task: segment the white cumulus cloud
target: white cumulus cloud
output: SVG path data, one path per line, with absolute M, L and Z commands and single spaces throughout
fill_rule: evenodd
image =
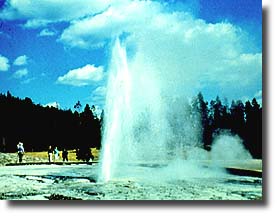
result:
M 50 23 L 65 21 L 69 22 L 69 26 L 63 31 L 58 40 L 66 46 L 90 49 L 102 46 L 118 37 L 124 37 L 123 44 L 127 49 L 129 68 L 137 75 L 136 79 L 145 79 L 151 75 L 151 79 L 159 83 L 167 89 L 172 88 L 176 92 L 186 92 L 190 94 L 189 90 L 198 91 L 202 88 L 211 88 L 215 89 L 225 96 L 232 94 L 239 93 L 238 97 L 245 95 L 250 88 L 253 96 L 261 87 L 262 53 L 251 53 L 248 48 L 254 45 L 245 43 L 250 36 L 244 30 L 229 22 L 209 23 L 181 10 L 168 9 L 169 2 L 126 0 L 85 0 L 77 2 L 73 0 L 64 1 L 60 0 L 30 0 L 26 1 L 16 0 L 9 0 L 0 14 L 1 19 L 26 19 L 25 28 L 45 27 Z M 57 83 L 79 86 L 90 85 L 94 80 L 95 74 L 87 70 L 97 70 L 93 67 L 75 69 L 58 78 Z M 42 30 L 40 34 L 47 33 L 47 30 Z M 101 72 L 103 77 L 103 68 L 98 68 Z
M 52 102 L 45 104 L 44 107 L 53 107 L 59 109 L 61 107 L 59 103 L 57 102 Z
M 38 0 L 40 1 L 34 0 L 23 1 L 21 0 L 7 0 L 5 4 L 4 8 L 0 13 L 0 18 L 8 20 L 23 19 L 28 20 L 24 27 L 29 28 L 35 28 L 46 25 L 49 23 L 53 23 L 63 21 L 69 21 L 83 17 L 100 12 L 109 6 L 112 0 L 84 0 L 80 1 L 72 0 Z
M 0 71 L 8 71 L 10 66 L 9 63 L 9 59 L 1 55 L 0 56 Z
M 47 37 L 52 36 L 53 36 L 57 34 L 56 32 L 48 29 L 44 29 L 41 31 L 40 32 L 38 35 L 40 37 L 49 36 Z
M 71 70 L 66 74 L 57 78 L 57 83 L 62 84 L 77 86 L 84 86 L 93 84 L 95 82 L 102 80 L 102 79 L 104 75 L 102 66 L 96 67 L 93 65 L 87 64 L 89 65 L 84 66 L 84 67 Z
M 22 66 L 27 64 L 27 59 L 29 58 L 25 55 L 23 55 L 18 57 L 14 60 L 13 64 L 17 66 Z
M 204 88 L 213 88 L 218 90 L 224 96 L 229 96 L 235 92 L 240 92 L 242 97 L 246 90 L 250 89 L 255 92 L 261 88 L 262 53 L 252 53 L 248 51 L 245 43 L 247 35 L 242 29 L 235 25 L 227 22 L 213 23 L 208 23 L 204 20 L 196 18 L 187 13 L 179 11 L 167 11 L 164 4 L 158 2 L 148 1 L 127 1 L 123 4 L 111 5 L 108 9 L 99 14 L 72 22 L 70 26 L 64 30 L 59 40 L 68 46 L 84 48 L 92 48 L 101 46 L 119 36 L 128 35 L 123 43 L 130 52 L 132 57 L 128 59 L 129 68 L 137 75 L 136 79 L 143 79 L 151 75 L 151 79 L 161 84 L 167 92 L 171 87 L 176 92 L 185 92 L 190 95 Z
M 102 107 L 103 107 L 103 106 L 105 102 L 106 93 L 107 91 L 106 86 L 98 86 L 92 93 L 91 98 L 92 102 L 91 103 L 98 105 Z
M 93 92 L 94 95 L 103 96 L 105 96 L 106 92 L 106 87 L 104 86 L 100 86 L 96 88 Z
M 28 75 L 28 71 L 25 67 L 24 69 L 17 70 L 13 75 L 14 78 L 19 79 L 23 77 Z
M 160 4 L 148 1 L 123 1 L 123 3 L 114 4 L 105 11 L 96 15 L 72 22 L 70 26 L 66 29 L 65 29 L 60 38 L 60 41 L 71 46 L 75 46 L 84 48 L 97 47 L 104 45 L 106 40 L 114 37 L 119 35 L 124 32 L 130 32 L 141 31 L 148 23 L 159 11 L 161 7 Z

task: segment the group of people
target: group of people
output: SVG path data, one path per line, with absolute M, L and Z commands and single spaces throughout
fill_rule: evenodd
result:
M 59 160 L 60 154 L 60 153 L 57 147 L 55 147 L 53 151 L 52 146 L 49 146 L 48 151 L 48 159 L 49 163 L 53 162 L 53 154 L 54 156 L 54 162 Z M 64 148 L 62 152 L 62 154 L 63 162 L 68 161 L 68 151 Z
M 48 159 L 49 163 L 53 162 L 53 154 L 54 156 L 54 162 L 59 160 L 60 153 L 57 147 L 54 148 L 54 151 L 51 146 L 49 146 L 48 151 Z M 25 153 L 24 147 L 22 142 L 19 142 L 17 145 L 18 161 L 20 163 L 22 163 L 23 159 L 24 151 Z M 64 148 L 62 152 L 62 154 L 63 162 L 68 161 L 68 151 Z

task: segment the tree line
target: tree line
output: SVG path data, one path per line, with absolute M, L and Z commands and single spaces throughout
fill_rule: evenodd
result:
M 12 96 L 10 92 L 6 94 L 0 94 L 0 151 L 5 152 L 16 152 L 16 144 L 20 141 L 24 143 L 25 151 L 46 151 L 49 146 L 69 149 L 78 149 L 81 151 L 85 151 L 88 149 L 93 147 L 100 148 L 101 138 L 101 118 L 97 116 L 94 106 L 90 107 L 87 103 L 85 106 L 83 111 L 81 111 L 82 106 L 80 102 L 78 101 L 75 106 L 76 111 L 68 110 L 63 110 L 53 107 L 38 105 L 33 103 L 33 101 L 29 98 L 22 99 Z
M 0 151 L 5 152 L 16 152 L 16 145 L 19 141 L 23 142 L 26 151 L 43 151 L 47 150 L 49 146 L 56 146 L 60 149 L 77 149 L 85 151 L 90 148 L 95 147 L 100 149 L 101 145 L 101 127 L 103 116 L 98 117 L 95 111 L 95 107 L 86 104 L 82 112 L 82 106 L 79 101 L 74 105 L 75 111 L 58 109 L 54 107 L 46 107 L 36 104 L 29 98 L 22 99 L 12 96 L 10 92 L 6 94 L 0 94 Z M 262 158 L 262 108 L 255 98 L 244 103 L 240 100 L 234 101 L 229 105 L 226 99 L 223 103 L 219 97 L 209 102 L 206 102 L 201 92 L 191 102 L 190 107 L 200 115 L 202 126 L 202 142 L 205 149 L 210 151 L 214 137 L 219 134 L 222 130 L 226 130 L 233 134 L 240 136 L 246 149 L 249 151 L 254 158 Z
M 218 96 L 215 100 L 211 100 L 210 103 L 204 100 L 202 93 L 200 93 L 192 100 L 192 107 L 199 112 L 202 124 L 202 141 L 206 150 L 210 150 L 212 146 L 212 142 L 214 137 L 219 134 L 222 130 L 226 130 L 232 134 L 237 135 L 243 140 L 244 147 L 250 152 L 253 158 L 262 158 L 262 107 L 254 97 L 251 102 L 249 100 L 244 103 L 240 100 L 235 101 L 233 100 L 229 106 L 226 98 L 223 103 Z

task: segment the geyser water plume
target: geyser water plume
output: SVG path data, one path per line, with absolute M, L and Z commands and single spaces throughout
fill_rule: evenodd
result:
M 119 147 L 121 142 L 128 143 L 128 139 L 129 135 L 128 127 L 124 128 L 124 125 L 128 124 L 130 126 L 131 122 L 127 122 L 127 120 L 132 118 L 131 116 L 130 101 L 130 96 L 131 91 L 130 86 L 131 82 L 129 74 L 127 62 L 125 49 L 121 47 L 119 39 L 117 39 L 114 46 L 112 54 L 110 73 L 108 83 L 108 89 L 106 98 L 105 121 L 105 125 L 102 143 L 103 143 L 102 158 L 100 181 L 109 181 L 113 175 L 118 166 L 119 154 L 122 149 Z
M 137 65 L 127 60 L 126 49 L 117 38 L 113 48 L 109 72 L 109 76 L 106 99 L 106 103 L 104 119 L 104 130 L 102 142 L 101 161 L 101 172 L 98 180 L 105 182 L 114 179 L 122 177 L 122 171 L 127 167 L 140 164 L 168 164 L 169 161 L 178 157 L 183 158 L 187 158 L 186 151 L 199 145 L 198 138 L 200 129 L 199 124 L 199 115 L 191 110 L 186 98 L 179 97 L 172 93 L 178 91 L 172 87 L 172 83 L 166 83 L 167 77 L 171 75 L 169 72 L 162 77 L 160 72 L 144 65 Z
M 158 70 L 146 61 L 142 60 L 146 57 L 139 50 L 132 59 L 128 59 L 125 46 L 120 43 L 119 39 L 116 39 L 113 48 L 109 71 L 109 77 L 107 89 L 105 113 L 104 118 L 104 129 L 102 141 L 100 174 L 99 181 L 106 182 L 111 180 L 124 179 L 133 179 L 140 180 L 155 179 L 160 182 L 175 179 L 179 179 L 191 177 L 197 177 L 213 175 L 222 174 L 222 170 L 219 172 L 215 172 L 219 166 L 222 168 L 226 163 L 221 163 L 220 156 L 223 152 L 223 157 L 232 160 L 248 159 L 248 156 L 242 148 L 242 144 L 238 137 L 223 134 L 216 138 L 210 152 L 205 151 L 201 142 L 202 127 L 200 119 L 200 114 L 190 105 L 189 96 L 184 92 L 191 92 L 191 90 L 186 91 L 185 84 L 187 81 L 183 79 L 183 84 L 180 88 L 180 79 L 174 86 L 172 78 L 172 71 L 162 71 Z M 137 55 L 140 57 L 140 64 L 136 61 Z M 202 169 L 208 165 L 210 168 Z M 177 77 L 175 73 L 173 77 Z

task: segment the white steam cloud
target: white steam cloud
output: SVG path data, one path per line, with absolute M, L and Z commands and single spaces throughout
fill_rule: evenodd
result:
M 237 136 L 235 136 L 227 134 L 221 134 L 214 139 L 212 146 L 211 155 L 211 159 L 214 161 L 218 161 L 216 160 L 223 161 L 233 161 L 244 160 L 248 160 L 252 159 L 252 158 L 250 154 L 245 148 L 243 144 L 243 141 Z

